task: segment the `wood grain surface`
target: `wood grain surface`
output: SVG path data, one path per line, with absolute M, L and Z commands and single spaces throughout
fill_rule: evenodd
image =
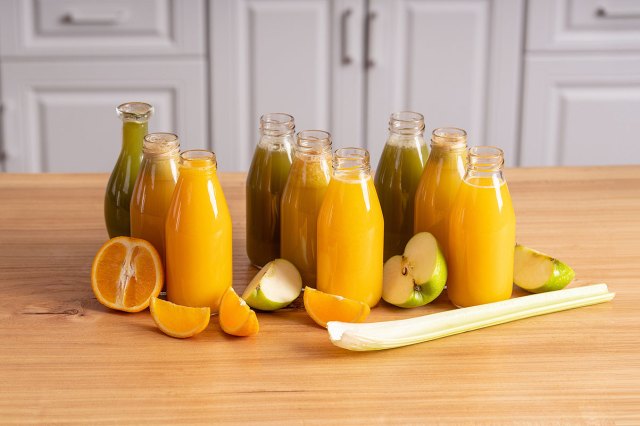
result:
M 223 334 L 214 316 L 206 332 L 187 340 L 172 339 L 158 331 L 147 311 L 132 315 L 108 310 L 96 301 L 90 287 L 90 267 L 94 254 L 107 237 L 102 214 L 106 175 L 0 175 L 0 423 L 174 423 L 349 424 L 499 423 L 584 424 L 640 424 L 640 166 L 623 167 L 522 169 L 506 171 L 516 212 L 518 241 L 564 260 L 577 271 L 572 287 L 605 281 L 618 296 L 610 303 L 519 321 L 396 350 L 354 354 L 331 345 L 326 332 L 308 318 L 299 300 L 290 308 L 270 314 L 258 314 L 261 332 L 253 338 L 235 338 Z M 240 292 L 255 273 L 244 252 L 244 174 L 222 174 L 221 179 L 232 212 L 234 231 L 234 287 Z M 396 319 L 453 309 L 444 294 L 430 305 L 407 311 L 382 304 L 372 311 L 370 321 Z

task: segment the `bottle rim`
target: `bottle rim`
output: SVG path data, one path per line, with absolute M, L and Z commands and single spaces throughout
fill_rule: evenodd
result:
M 363 172 L 370 173 L 370 155 L 367 149 L 356 147 L 348 147 L 346 148 L 341 148 L 336 150 L 332 158 L 333 168 L 335 172 L 347 172 L 351 171 L 358 172 Z
M 438 147 L 447 148 L 451 150 L 462 149 L 466 148 L 467 140 L 467 132 L 463 129 L 455 127 L 443 127 L 432 130 L 431 146 L 435 148 Z
M 260 118 L 260 129 L 262 133 L 271 136 L 283 136 L 293 134 L 295 131 L 295 121 L 292 115 L 285 113 L 265 113 Z
M 321 130 L 303 130 L 298 132 L 296 140 L 296 151 L 305 154 L 313 155 L 330 154 L 331 152 L 332 142 L 331 135 L 329 132 Z
M 180 155 L 180 165 L 185 168 L 192 169 L 202 169 L 217 168 L 217 158 L 214 152 L 202 149 L 194 149 L 192 150 L 183 151 Z
M 486 146 L 475 146 L 470 148 L 468 154 L 468 164 L 470 170 L 484 172 L 502 170 L 504 163 L 504 152 L 501 148 L 494 146 Z
M 142 102 L 126 102 L 116 107 L 116 112 L 119 117 L 124 121 L 130 121 L 142 123 L 148 121 L 154 112 L 154 107 L 148 103 Z
M 403 135 L 423 135 L 425 128 L 424 116 L 420 113 L 412 111 L 398 111 L 400 112 L 395 112 L 390 115 L 389 124 L 388 128 L 390 132 Z
M 170 155 L 179 152 L 180 144 L 178 136 L 174 133 L 158 132 L 150 133 L 144 136 L 143 145 L 143 155 L 153 156 Z

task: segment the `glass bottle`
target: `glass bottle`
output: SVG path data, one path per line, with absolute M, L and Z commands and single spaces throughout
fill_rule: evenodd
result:
M 431 146 L 431 152 L 416 191 L 415 201 L 414 232 L 429 232 L 434 235 L 443 251 L 446 259 L 450 258 L 447 252 L 448 248 L 449 217 L 452 205 L 463 179 L 467 162 L 467 134 L 463 129 L 455 128 L 439 128 L 432 131 Z
M 153 112 L 153 107 L 147 103 L 137 102 L 121 104 L 116 109 L 118 116 L 123 120 L 123 131 L 122 148 L 107 185 L 104 204 L 104 211 L 107 230 L 110 238 L 118 236 L 130 236 L 130 202 L 142 157 L 142 145 L 144 136 L 148 133 L 148 121 Z
M 260 130 L 261 136 L 255 151 L 246 182 L 246 246 L 247 254 L 252 264 L 258 267 L 263 267 L 268 262 L 280 257 L 280 210 L 281 198 L 293 160 L 293 149 L 295 125 L 293 117 L 287 114 L 277 113 L 264 114 L 260 119 Z
M 281 206 L 281 257 L 293 263 L 301 273 L 304 285 L 316 287 L 317 220 L 320 208 L 331 177 L 331 136 L 328 132 L 317 130 L 306 130 L 298 133 L 292 166 L 283 192 Z
M 515 238 L 515 216 L 509 191 L 503 175 L 503 150 L 489 146 L 470 147 L 466 172 L 452 207 L 449 226 L 449 242 L 448 279 L 447 284 L 449 299 L 459 308 L 510 299 L 512 293 Z
M 138 176 L 133 192 L 130 208 L 131 236 L 149 241 L 158 251 L 164 266 L 165 262 L 165 225 L 167 213 L 178 177 L 178 168 L 180 144 L 177 135 L 170 133 L 152 133 L 144 136 L 143 149 L 143 157 Z
M 369 152 L 360 148 L 345 148 L 336 150 L 333 160 L 333 175 L 321 207 L 318 219 L 318 255 L 317 288 L 322 291 L 361 301 L 372 307 L 378 303 L 382 294 L 384 224 L 383 215 L 370 171 Z
M 402 254 L 407 242 L 414 234 L 414 205 L 415 193 L 429 153 L 424 137 L 425 124 L 423 115 L 415 112 L 404 111 L 391 114 L 389 124 L 389 136 L 382 153 L 375 176 L 375 184 L 385 220 L 384 261 L 394 255 Z
M 166 241 L 167 299 L 175 303 L 195 307 L 209 307 L 217 313 L 223 293 L 232 285 L 232 225 L 227 203 L 216 173 L 217 166 L 215 153 L 203 150 L 184 151 L 180 156 L 179 176 L 168 211 L 165 229 Z

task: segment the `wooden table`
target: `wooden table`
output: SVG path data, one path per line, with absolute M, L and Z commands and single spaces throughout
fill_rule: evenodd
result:
M 107 237 L 102 214 L 106 175 L 0 175 L 0 423 L 107 422 L 130 423 L 225 422 L 337 424 L 408 423 L 480 421 L 491 422 L 640 423 L 640 166 L 595 168 L 516 169 L 506 172 L 518 218 L 517 241 L 559 257 L 574 267 L 578 277 L 571 287 L 605 281 L 617 295 L 613 302 L 515 322 L 414 346 L 381 352 L 354 353 L 332 346 L 325 331 L 310 321 L 299 301 L 291 308 L 270 314 L 259 314 L 261 332 L 253 338 L 235 338 L 222 334 L 215 316 L 205 332 L 189 340 L 171 339 L 157 330 L 148 312 L 128 314 L 107 310 L 95 300 L 90 287 L 90 267 L 94 254 Z M 222 174 L 221 179 L 231 208 L 234 228 L 234 287 L 240 292 L 256 271 L 248 264 L 244 249 L 244 174 Z M 404 318 L 453 308 L 444 295 L 427 307 L 404 310 L 383 305 L 371 311 L 370 321 Z

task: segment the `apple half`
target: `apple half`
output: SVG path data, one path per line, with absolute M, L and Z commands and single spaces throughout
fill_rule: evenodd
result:
M 537 293 L 559 290 L 565 287 L 575 278 L 575 272 L 568 265 L 558 260 L 536 250 L 517 244 L 515 248 L 514 257 L 514 284 L 528 292 Z
M 290 262 L 284 259 L 275 259 L 264 266 L 256 275 L 249 284 L 241 296 L 247 303 L 252 308 L 264 311 L 272 311 L 283 308 L 291 303 L 300 295 L 302 288 L 302 279 L 300 274 L 296 267 Z
M 435 237 L 431 233 L 421 232 L 412 237 L 408 242 L 402 255 L 393 256 L 384 264 L 383 277 L 383 298 L 386 302 L 402 308 L 409 308 L 422 306 L 434 300 L 443 291 L 447 277 L 447 269 L 444 257 Z

